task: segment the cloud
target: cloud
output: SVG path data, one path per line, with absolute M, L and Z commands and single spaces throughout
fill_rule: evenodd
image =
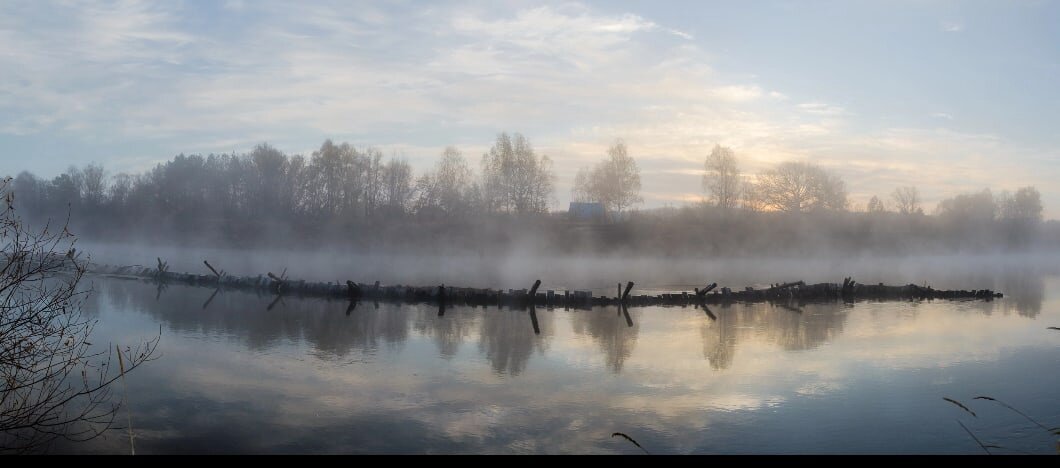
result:
M 760 87 L 752 85 L 729 85 L 715 88 L 708 91 L 709 96 L 722 100 L 738 102 L 754 100 L 762 97 L 766 94 Z
M 844 115 L 847 111 L 841 107 L 819 102 L 806 102 L 798 105 L 798 108 L 805 112 L 810 114 L 832 116 Z
M 948 174 L 935 196 L 987 182 L 1048 184 L 1040 175 L 1051 172 L 1001 167 L 994 173 L 956 162 L 961 156 L 1014 147 L 1003 141 L 892 124 L 875 130 L 856 125 L 857 102 L 832 103 L 830 98 L 812 99 L 769 84 L 761 73 L 730 74 L 718 68 L 715 51 L 705 49 L 691 35 L 639 14 L 605 12 L 578 3 L 518 8 L 507 4 L 359 5 L 355 8 L 346 3 L 232 2 L 189 10 L 180 3 L 129 2 L 85 3 L 69 8 L 42 3 L 0 3 L 0 125 L 0 133 L 25 138 L 63 137 L 101 147 L 114 164 L 135 160 L 138 167 L 181 153 L 244 150 L 263 140 L 292 153 L 314 148 L 326 137 L 406 155 L 419 171 L 428 168 L 444 146 L 456 143 L 473 161 L 500 131 L 520 131 L 556 161 L 558 198 L 564 201 L 575 169 L 599 160 L 614 137 L 624 137 L 645 174 L 646 207 L 701 192 L 699 177 L 693 174 L 715 143 L 734 147 L 747 174 L 786 159 L 814 159 L 830 165 L 852 180 L 847 185 L 866 192 L 889 192 L 900 174 L 929 185 L 933 182 L 904 168 L 911 164 Z M 1021 148 L 1014 152 L 1035 168 L 1056 153 L 1048 148 Z M 1059 195 L 1042 192 L 1047 206 L 1060 205 Z M 57 167 L 85 163 L 72 153 Z M 953 120 L 949 114 L 935 113 L 934 118 Z
M 964 30 L 964 26 L 963 22 L 951 20 L 945 20 L 940 23 L 940 29 L 944 32 L 953 33 L 960 32 Z
M 948 120 L 953 120 L 954 117 L 951 114 L 942 112 L 935 112 L 937 113 L 933 113 L 929 116 L 936 118 Z

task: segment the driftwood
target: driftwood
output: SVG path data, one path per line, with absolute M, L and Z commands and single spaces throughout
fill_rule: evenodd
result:
M 716 282 L 707 286 L 701 290 L 697 288 L 695 290 L 695 294 L 698 296 L 702 296 L 708 293 L 712 290 L 717 287 L 717 283 Z
M 225 276 L 225 272 L 223 270 L 219 271 L 214 268 L 207 260 L 202 261 L 208 269 L 216 276 L 218 280 L 220 280 Z
M 443 307 L 439 312 L 443 314 L 445 305 L 502 306 L 526 307 L 533 306 L 576 308 L 611 305 L 642 306 L 703 306 L 706 315 L 713 316 L 705 304 L 741 302 L 770 302 L 788 304 L 795 302 L 874 300 L 991 299 L 1003 296 L 990 290 L 936 290 L 930 287 L 911 284 L 898 286 L 860 284 L 847 276 L 842 284 L 830 283 L 807 284 L 801 281 L 781 284 L 762 289 L 747 287 L 738 291 L 725 286 L 716 291 L 717 282 L 702 289 L 696 288 L 694 295 L 684 291 L 651 295 L 630 295 L 634 282 L 629 282 L 618 297 L 594 296 L 590 291 L 573 290 L 538 292 L 542 282 L 538 279 L 529 290 L 502 290 L 445 286 L 421 287 L 402 285 L 363 284 L 348 280 L 345 284 L 293 281 L 286 277 L 286 269 L 278 276 L 269 271 L 263 276 L 235 276 L 216 271 L 211 276 L 169 272 L 167 264 L 158 259 L 159 269 L 91 265 L 88 272 L 122 278 L 135 278 L 158 281 L 160 294 L 166 283 L 179 283 L 216 288 L 239 289 L 287 295 L 339 298 L 355 301 L 368 298 L 376 303 L 380 301 L 437 303 Z M 277 297 L 269 308 L 283 301 Z
M 620 300 L 623 304 L 627 303 L 630 291 L 634 285 L 634 282 L 630 281 L 631 282 L 628 282 Z

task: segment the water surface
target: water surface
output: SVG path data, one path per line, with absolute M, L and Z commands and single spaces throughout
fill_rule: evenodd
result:
M 984 453 L 957 423 L 958 419 L 999 453 L 1056 453 L 1056 439 L 1014 412 L 972 397 L 986 395 L 1004 400 L 1051 428 L 1060 424 L 1060 332 L 1046 328 L 1060 325 L 1060 277 L 1029 275 L 1008 280 L 1015 292 L 993 302 L 967 301 L 754 304 L 696 307 L 571 310 L 450 307 L 441 314 L 437 306 L 362 302 L 350 311 L 346 302 L 221 291 L 175 285 L 161 289 L 148 282 L 92 278 L 95 293 L 85 307 L 100 320 L 92 342 L 131 344 L 162 329 L 161 357 L 129 374 L 127 397 L 139 453 L 643 453 L 613 432 L 627 433 L 652 453 Z M 57 443 L 54 452 L 129 453 L 128 433 L 115 430 L 87 443 Z M 977 412 L 975 419 L 941 398 L 959 399 Z

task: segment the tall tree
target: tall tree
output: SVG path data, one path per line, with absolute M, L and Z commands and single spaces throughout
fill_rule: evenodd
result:
M 464 212 L 468 209 L 468 194 L 472 181 L 472 173 L 463 156 L 457 148 L 450 146 L 444 150 L 435 170 L 437 197 L 440 207 L 448 213 L 453 214 Z
M 529 142 L 522 135 L 517 133 L 511 138 L 505 132 L 498 136 L 494 145 L 482 159 L 484 201 L 488 210 L 522 213 L 546 212 L 552 197 L 554 176 L 552 172 L 551 161 L 547 156 L 537 156 Z
M 608 149 L 608 157 L 596 165 L 588 177 L 588 194 L 590 199 L 600 202 L 608 209 L 620 212 L 624 209 L 643 200 L 639 194 L 641 187 L 640 173 L 635 161 L 628 153 L 627 147 L 623 141 L 618 140 Z
M 989 189 L 985 189 L 977 193 L 962 194 L 940 201 L 936 209 L 937 214 L 942 218 L 953 221 L 972 222 L 986 222 L 993 221 L 998 213 L 997 202 Z
M 734 152 L 729 148 L 716 145 L 706 159 L 704 167 L 705 171 L 702 182 L 704 190 L 708 192 L 711 201 L 715 206 L 725 209 L 732 209 L 737 206 L 741 187 L 740 173 Z
M 918 190 L 915 186 L 905 186 L 896 188 L 892 195 L 892 199 L 895 201 L 898 212 L 902 214 L 907 214 L 922 213 L 920 206 L 920 198 Z
M 768 205 L 775 210 L 789 212 L 802 212 L 812 210 L 845 210 L 847 203 L 845 185 L 840 178 L 811 163 L 788 161 L 764 172 L 759 178 L 759 186 Z
M 1032 186 L 1027 186 L 1017 190 L 1013 196 L 1006 193 L 999 199 L 998 206 L 1000 213 L 1002 219 L 1038 222 L 1042 220 L 1042 213 L 1043 209 L 1040 194 L 1036 188 Z
M 405 214 L 412 195 L 412 168 L 406 160 L 393 158 L 384 166 L 382 173 L 382 182 L 383 188 L 381 202 L 388 214 L 395 215 Z
M 571 196 L 572 201 L 577 202 L 587 202 L 592 201 L 591 190 L 591 169 L 588 167 L 582 167 L 576 173 L 572 187 Z
M 886 211 L 882 201 L 874 194 L 870 199 L 867 205 L 867 213 L 882 213 Z
M 759 212 L 764 211 L 767 207 L 767 203 L 758 183 L 753 181 L 744 181 L 741 186 L 740 193 L 740 198 L 743 209 L 752 212 Z

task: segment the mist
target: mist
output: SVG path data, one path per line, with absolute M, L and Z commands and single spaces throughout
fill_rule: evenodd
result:
M 0 292 L 0 452 L 125 453 L 1054 453 L 1060 420 L 1055 365 L 1060 359 L 1060 133 L 1060 67 L 1056 66 L 1060 2 L 730 2 L 474 1 L 385 2 L 241 0 L 185 1 L 0 2 Z
M 702 165 L 703 199 L 672 208 L 640 209 L 642 177 L 633 150 L 619 139 L 595 166 L 577 171 L 569 210 L 556 209 L 555 169 L 549 156 L 539 153 L 524 135 L 501 133 L 476 165 L 456 147 L 445 147 L 433 168 L 417 173 L 400 157 L 385 159 L 379 150 L 326 141 L 310 157 L 290 156 L 264 143 L 245 154 L 180 155 L 144 173 L 112 173 L 98 164 L 72 168 L 49 180 L 24 171 L 10 181 L 8 203 L 35 227 L 64 225 L 88 243 L 108 244 L 106 258 L 123 263 L 145 262 L 144 255 L 117 256 L 114 245 L 137 245 L 157 249 L 242 249 L 250 260 L 232 260 L 232 269 L 293 268 L 310 278 L 341 275 L 331 264 L 342 265 L 348 275 L 374 274 L 389 281 L 524 281 L 533 274 L 583 280 L 594 274 L 613 280 L 614 261 L 659 258 L 675 264 L 769 258 L 800 259 L 812 264 L 846 263 L 845 269 L 875 257 L 1018 254 L 1056 250 L 1060 245 L 1060 224 L 1042 221 L 1041 195 L 1033 185 L 1013 191 L 958 193 L 925 211 L 916 186 L 898 186 L 886 201 L 874 196 L 863 209 L 849 200 L 847 183 L 837 174 L 811 163 L 788 161 L 756 174 L 741 173 L 739 155 L 718 145 Z M 675 275 L 652 268 L 654 283 L 690 279 L 690 267 Z M 270 261 L 263 252 L 299 252 Z
M 506 288 L 523 288 L 540 278 L 546 288 L 608 290 L 618 282 L 635 281 L 640 288 L 686 288 L 717 281 L 735 288 L 793 281 L 834 282 L 851 275 L 865 283 L 928 284 L 937 287 L 989 287 L 996 272 L 1051 269 L 1060 252 L 1060 224 L 1042 221 L 1041 194 L 1031 185 L 1014 191 L 960 193 L 925 211 L 916 186 L 898 186 L 886 201 L 874 196 L 864 210 L 849 201 L 847 183 L 835 173 L 811 163 L 787 161 L 756 175 L 741 173 L 739 154 L 717 145 L 702 165 L 703 199 L 674 208 L 639 209 L 641 176 L 633 151 L 619 139 L 596 165 L 577 172 L 570 210 L 552 209 L 556 200 L 554 164 L 522 135 L 501 133 L 477 166 L 456 147 L 444 148 L 435 167 L 418 174 L 399 157 L 386 158 L 377 150 L 326 141 L 309 157 L 289 156 L 264 143 L 245 154 L 180 155 L 143 173 L 113 175 L 100 165 L 74 167 L 49 181 L 24 171 L 9 182 L 10 203 L 35 229 L 65 227 L 79 237 L 79 246 L 94 262 L 116 265 L 153 265 L 157 257 L 166 260 L 173 271 L 203 273 L 203 259 L 231 274 L 251 276 L 286 270 L 292 278 L 321 281 Z M 990 284 L 961 284 L 973 280 Z

